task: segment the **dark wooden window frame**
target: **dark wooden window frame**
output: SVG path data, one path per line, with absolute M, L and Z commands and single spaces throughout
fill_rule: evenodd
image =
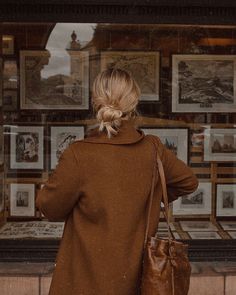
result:
M 124 0 L 79 0 L 2 0 L 0 3 L 0 22 L 57 22 L 104 23 L 108 23 L 165 24 L 233 25 L 236 25 L 236 1 L 232 0 L 190 0 L 138 0 L 134 1 Z M 12 261 L 24 261 L 35 262 L 54 261 L 56 256 L 59 244 L 59 240 L 0 240 L 0 262 Z M 236 240 L 188 240 L 190 261 L 236 261 Z

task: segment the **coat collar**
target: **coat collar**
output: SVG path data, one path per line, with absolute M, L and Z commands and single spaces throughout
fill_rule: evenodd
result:
M 85 142 L 94 143 L 115 144 L 132 144 L 137 142 L 143 139 L 144 135 L 143 131 L 139 130 L 136 129 L 132 120 L 126 121 L 128 120 L 123 120 L 121 126 L 117 135 L 110 138 L 108 138 L 106 133 L 104 132 L 99 132 L 97 128 L 93 130 L 92 131 L 83 141 Z

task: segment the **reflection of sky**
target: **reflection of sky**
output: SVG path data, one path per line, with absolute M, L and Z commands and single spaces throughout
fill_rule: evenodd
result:
M 97 24 L 90 24 L 68 23 L 57 23 L 52 31 L 47 44 L 46 49 L 50 51 L 51 58 L 50 56 L 49 64 L 44 66 L 44 68 L 41 72 L 41 76 L 44 78 L 55 75 L 59 74 L 66 75 L 70 75 L 70 59 L 68 54 L 66 50 L 71 39 L 71 35 L 74 29 L 77 36 L 77 40 L 78 40 L 83 44 L 88 42 L 92 39 L 93 35 L 93 29 Z

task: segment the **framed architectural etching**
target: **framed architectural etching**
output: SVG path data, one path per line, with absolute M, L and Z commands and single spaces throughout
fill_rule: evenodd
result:
M 53 51 L 52 54 L 47 50 L 41 51 L 24 51 L 20 51 L 20 81 L 21 91 L 20 95 L 21 107 L 23 109 L 75 109 L 89 109 L 89 56 L 87 51 L 81 51 L 67 50 L 68 55 L 67 62 L 64 67 L 59 67 L 56 65 L 57 61 L 56 56 L 57 52 Z
M 193 55 L 172 55 L 172 112 L 236 112 L 236 55 L 214 55 L 197 54 Z
M 204 130 L 204 161 L 227 161 L 231 162 L 236 160 L 236 129 L 231 128 L 223 129 L 214 129 L 208 128 Z
M 216 187 L 217 198 L 216 205 L 216 215 L 217 217 L 224 216 L 236 216 L 236 184 L 217 184 Z
M 19 183 L 11 183 L 10 186 L 10 216 L 32 217 L 35 216 L 35 185 L 33 184 Z
M 186 128 L 141 128 L 144 132 L 145 134 L 149 134 L 153 135 L 158 136 L 163 144 L 169 149 L 180 159 L 186 163 L 188 163 L 188 129 Z
M 44 130 L 42 126 L 10 126 L 10 169 L 44 169 Z
M 141 90 L 141 96 L 140 100 L 145 101 L 159 101 L 159 85 L 160 57 L 160 53 L 157 51 L 109 51 L 102 51 L 101 54 L 101 70 L 104 70 L 108 68 L 121 68 L 126 70 L 132 74 L 139 86 Z
M 211 213 L 212 198 L 211 187 L 211 183 L 209 182 L 199 182 L 199 185 L 196 191 L 189 195 L 178 198 L 174 203 L 173 201 L 173 215 L 182 215 L 180 216 L 189 215 L 210 215 Z
M 84 137 L 84 126 L 52 126 L 51 129 L 51 164 L 49 168 L 54 169 L 58 162 L 58 160 L 65 149 L 72 143 L 77 140 L 85 138 Z

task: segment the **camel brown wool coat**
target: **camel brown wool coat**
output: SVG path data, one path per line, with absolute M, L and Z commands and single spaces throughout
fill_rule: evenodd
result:
M 59 250 L 49 295 L 139 295 L 139 279 L 141 266 L 146 217 L 154 163 L 156 158 L 154 146 L 150 139 L 141 132 L 136 130 L 131 121 L 123 121 L 119 134 L 109 140 L 105 133 L 97 133 L 81 141 L 73 143 L 62 155 L 58 165 L 46 184 L 39 193 L 37 199 L 37 205 L 46 217 L 50 220 L 58 220 L 65 219 L 65 227 Z M 198 182 L 192 172 L 183 162 L 178 159 L 158 141 L 158 148 L 164 167 L 168 187 L 169 201 L 172 201 L 178 197 L 192 192 L 196 189 Z M 150 234 L 154 234 L 159 218 L 159 212 L 161 196 L 161 188 L 159 179 L 157 179 L 152 214 Z

